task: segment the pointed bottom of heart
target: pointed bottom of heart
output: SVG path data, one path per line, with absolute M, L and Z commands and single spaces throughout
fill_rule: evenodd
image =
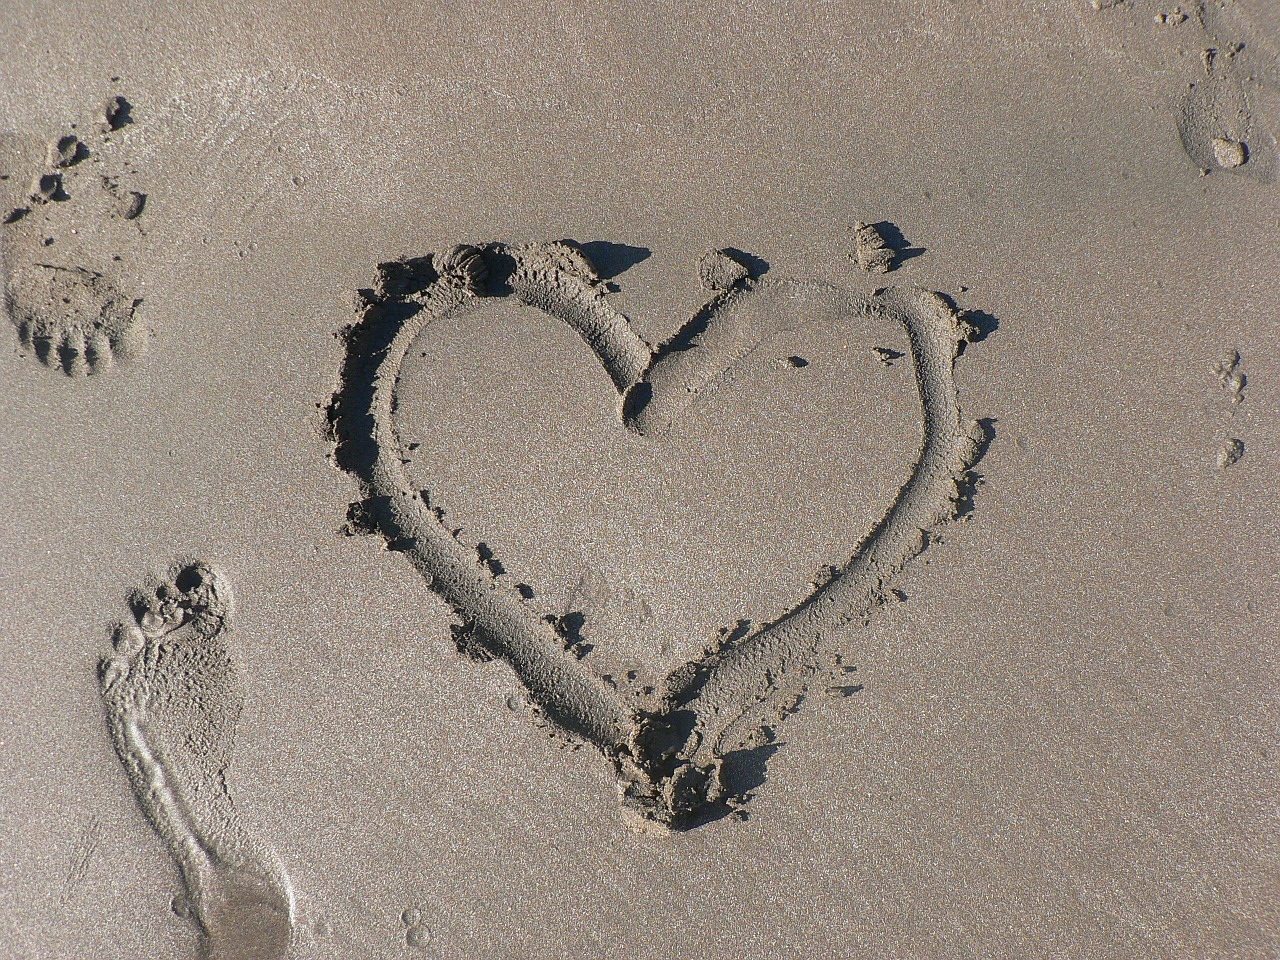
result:
M 286 955 L 293 934 L 293 898 L 287 875 L 271 853 L 255 842 L 238 815 L 226 780 L 244 695 L 226 642 L 230 627 L 231 595 L 225 578 L 202 562 L 176 565 L 168 578 L 138 591 L 133 598 L 134 617 L 117 628 L 114 654 L 103 661 L 100 672 L 103 702 L 115 747 L 143 813 L 167 846 L 181 872 L 187 895 L 180 902 L 201 927 L 203 955 L 211 960 L 278 960 Z
M 405 557 L 463 621 L 455 633 L 460 649 L 477 657 L 502 659 L 513 669 L 541 714 L 565 734 L 593 743 L 616 766 L 623 805 L 640 822 L 664 828 L 692 826 L 738 798 L 728 796 L 722 764 L 730 751 L 759 742 L 761 733 L 796 707 L 806 688 L 840 662 L 827 642 L 834 630 L 865 622 L 906 565 L 925 548 L 937 526 L 955 517 L 970 493 L 971 471 L 986 443 L 983 427 L 962 417 L 952 370 L 962 344 L 974 331 L 942 296 L 927 291 L 888 289 L 866 297 L 814 281 L 758 279 L 723 250 L 704 257 L 703 274 L 714 295 L 669 346 L 653 352 L 607 299 L 605 288 L 580 250 L 563 243 L 509 245 L 497 243 L 382 265 L 377 288 L 360 292 L 358 319 L 346 332 L 347 350 L 328 414 L 336 464 L 359 480 L 362 496 L 349 514 Z M 709 384 L 723 380 L 734 364 L 772 334 L 773 304 L 806 302 L 829 323 L 855 314 L 902 326 L 908 337 L 920 400 L 923 440 L 913 471 L 881 519 L 829 578 L 778 620 L 727 640 L 668 676 L 660 708 L 642 710 L 583 668 L 560 624 L 547 622 L 518 591 L 494 575 L 489 560 L 447 526 L 443 511 L 412 487 L 393 420 L 399 371 L 410 347 L 435 321 L 466 311 L 488 296 L 511 296 L 564 322 L 581 335 L 617 388 L 621 422 L 641 436 L 659 436 Z

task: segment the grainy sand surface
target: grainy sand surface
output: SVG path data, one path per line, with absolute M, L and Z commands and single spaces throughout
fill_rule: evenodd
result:
M 0 229 L 8 317 L 0 341 L 0 958 L 253 958 L 1270 958 L 1280 955 L 1279 583 L 1280 493 L 1280 15 L 1271 0 L 705 4 L 87 3 L 14 1 L 0 9 L 0 210 L 27 210 Z M 470 282 L 454 245 L 480 245 L 496 284 L 505 245 L 572 239 L 600 276 L 586 285 L 658 352 L 718 294 L 699 282 L 699 257 L 726 248 L 749 275 L 732 281 L 779 331 L 727 360 L 666 435 L 641 435 L 620 416 L 620 386 L 564 318 L 490 286 L 413 339 L 384 423 L 410 490 L 425 489 L 476 564 L 476 592 L 463 596 L 438 552 L 380 514 L 348 510 L 372 489 L 335 452 L 332 405 L 353 394 L 345 379 L 381 263 L 420 256 L 426 293 L 381 290 L 378 309 L 413 311 L 437 286 Z M 971 334 L 953 368 L 961 422 L 982 421 L 976 464 L 924 492 L 943 498 L 923 552 L 894 563 L 863 541 L 900 507 L 930 448 L 911 328 L 868 307 L 881 287 L 944 293 L 939 321 Z M 567 735 L 535 689 L 546 658 L 511 669 L 512 634 L 471 636 L 501 597 L 547 637 L 571 640 L 564 669 L 641 701 L 677 759 L 653 760 L 624 723 L 620 747 Z M 735 727 L 708 706 L 745 662 L 769 695 L 731 762 L 661 727 L 688 705 L 704 734 Z M 840 582 L 868 587 L 868 608 L 815 619 L 813 648 L 768 626 Z M 731 801 L 671 831 L 634 828 L 669 815 L 672 783 L 704 800 L 720 784 Z M 829 285 L 859 309 L 772 306 L 766 294 L 801 278 Z M 708 693 L 662 700 L 662 677 L 710 647 Z M 860 268 L 858 222 L 878 225 L 897 258 L 887 274 Z M 646 793 L 647 814 L 623 816 L 618 780 Z M 785 640 L 774 667 L 749 642 L 759 633 Z M 709 307 L 706 343 L 734 317 Z

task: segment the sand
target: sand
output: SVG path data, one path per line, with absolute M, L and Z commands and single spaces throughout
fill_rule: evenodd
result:
M 0 957 L 291 958 L 1271 957 L 1280 952 L 1277 731 L 1280 264 L 1280 18 L 1264 0 L 1208 3 L 605 5 L 48 4 L 16 0 L 0 16 L 0 240 L 7 320 L 0 325 L 0 613 L 5 640 L 0 817 Z

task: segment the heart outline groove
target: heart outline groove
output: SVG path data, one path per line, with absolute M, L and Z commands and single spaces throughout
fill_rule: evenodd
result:
M 517 245 L 496 242 L 380 264 L 377 287 L 358 292 L 358 319 L 343 331 L 346 350 L 327 415 L 333 462 L 359 482 L 361 495 L 347 513 L 354 527 L 382 535 L 389 550 L 401 552 L 462 621 L 453 631 L 460 650 L 481 659 L 501 659 L 512 669 L 541 715 L 566 735 L 593 744 L 615 765 L 623 808 L 637 825 L 679 829 L 697 824 L 715 807 L 733 803 L 721 775 L 724 755 L 796 705 L 808 684 L 840 661 L 824 644 L 830 631 L 868 621 L 899 572 L 926 547 L 938 526 L 956 517 L 972 491 L 973 469 L 988 441 L 984 425 L 962 417 L 952 369 L 965 341 L 976 339 L 976 330 L 939 293 L 890 287 L 862 296 L 817 280 L 759 278 L 727 251 L 711 251 L 700 260 L 699 273 L 712 298 L 668 343 L 653 350 L 607 300 L 604 283 L 579 247 L 560 241 Z M 495 578 L 487 560 L 445 523 L 444 512 L 411 483 L 393 420 L 400 367 L 413 343 L 427 326 L 480 303 L 485 297 L 512 297 L 568 324 L 592 350 L 617 388 L 619 414 L 627 428 L 643 436 L 661 436 L 704 390 L 777 329 L 777 303 L 814 302 L 833 318 L 860 313 L 901 324 L 908 337 L 923 420 L 923 440 L 909 478 L 845 563 L 786 613 L 743 634 L 723 634 L 718 644 L 669 673 L 658 709 L 638 709 L 592 674 L 571 651 L 562 626 L 543 617 L 520 593 Z

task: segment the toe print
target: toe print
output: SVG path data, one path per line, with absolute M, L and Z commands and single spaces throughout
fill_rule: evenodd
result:
M 72 376 L 92 374 L 108 369 L 117 361 L 127 361 L 140 354 L 145 347 L 146 331 L 137 321 L 135 311 L 140 301 L 125 296 L 111 280 L 100 274 L 78 267 L 63 267 L 37 262 L 16 272 L 10 282 L 6 297 L 9 315 L 18 331 L 20 343 L 30 348 L 41 363 Z
M 132 123 L 129 104 L 121 97 L 112 97 L 102 111 L 100 120 L 81 133 L 67 132 L 50 140 L 22 204 L 4 214 L 2 238 L 9 267 L 3 292 L 4 311 L 16 329 L 20 347 L 48 367 L 73 377 L 99 374 L 142 353 L 148 336 L 136 312 L 141 301 L 131 293 L 121 254 L 142 234 L 140 222 L 146 208 L 146 195 L 123 185 L 111 159 L 122 131 Z

